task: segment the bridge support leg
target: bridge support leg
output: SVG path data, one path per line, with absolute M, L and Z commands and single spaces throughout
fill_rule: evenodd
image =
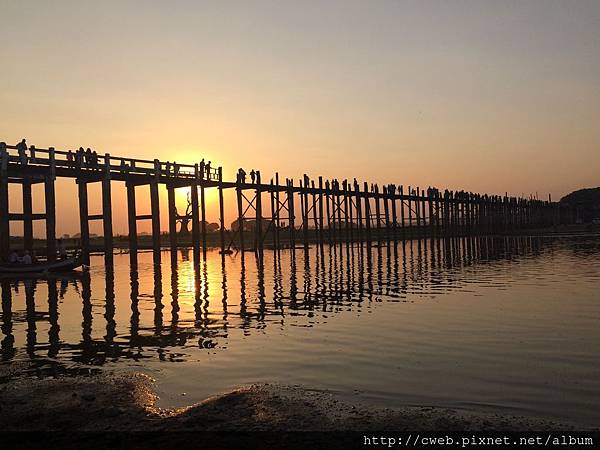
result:
M 222 174 L 222 169 L 223 168 L 219 167 L 218 172 L 219 186 L 218 184 L 219 204 L 220 243 L 223 257 L 224 256 L 225 246 L 225 232 L 224 199 L 223 195 Z
M 136 208 L 135 185 L 130 183 L 126 183 L 127 194 L 128 216 L 128 234 L 129 242 L 130 262 L 130 266 L 133 268 L 137 266 L 137 229 Z
M 242 191 L 241 186 L 238 186 L 236 190 L 237 199 L 238 217 L 238 227 L 240 246 L 240 250 L 243 255 L 245 245 L 244 240 L 244 221 L 243 212 L 242 195 Z
M 113 262 L 113 239 L 112 216 L 111 187 L 111 182 L 110 178 L 105 178 L 102 182 L 102 198 L 103 220 L 104 246 L 105 258 L 105 262 L 109 264 Z
M 171 252 L 175 253 L 177 249 L 177 213 L 175 201 L 175 188 L 172 186 L 167 186 L 168 211 L 169 223 L 169 243 Z
M 158 182 L 154 181 L 150 183 L 151 215 L 152 213 L 152 231 L 153 253 L 154 264 L 160 264 L 161 260 L 161 245 L 160 222 L 160 214 Z
M 201 225 L 202 247 L 203 255 L 206 256 L 207 244 L 207 237 L 206 232 L 207 234 L 206 225 L 207 225 L 206 218 L 206 203 L 205 190 L 204 186 L 201 186 L 200 191 L 201 218 Z
M 31 253 L 33 250 L 33 235 L 32 202 L 32 186 L 31 179 L 27 178 L 24 178 L 22 184 L 23 212 L 23 221 L 24 243 L 24 249 Z
M 262 212 L 262 197 L 261 180 L 260 173 L 258 170 L 256 173 L 256 201 L 255 205 L 256 211 L 256 221 L 255 225 L 256 237 L 256 243 L 255 250 L 262 254 L 263 248 L 263 238 L 262 227 L 263 223 Z
M 0 261 L 7 261 L 10 250 L 9 202 L 8 194 L 9 188 L 7 171 L 8 155 L 5 143 L 0 143 Z
M 195 184 L 191 186 L 191 198 L 192 220 L 192 243 L 194 259 L 195 262 L 198 263 L 200 259 L 200 219 L 198 186 Z
M 53 177 L 47 177 L 44 182 L 45 192 L 45 210 L 46 232 L 46 245 L 48 261 L 54 261 L 56 258 L 56 223 L 55 200 L 55 181 Z
M 90 258 L 89 254 L 90 250 L 89 235 L 89 224 L 87 184 L 83 179 L 77 180 L 78 186 L 79 211 L 80 217 L 80 236 L 82 256 L 84 264 L 89 265 L 90 263 Z

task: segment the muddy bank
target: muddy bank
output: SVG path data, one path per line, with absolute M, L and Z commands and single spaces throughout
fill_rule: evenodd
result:
M 574 429 L 572 425 L 543 420 L 496 414 L 467 413 L 443 408 L 410 407 L 399 409 L 368 408 L 341 401 L 328 393 L 310 390 L 302 387 L 267 384 L 257 384 L 243 387 L 184 408 L 157 408 L 152 379 L 142 374 L 132 373 L 121 375 L 107 374 L 39 379 L 27 377 L 18 377 L 0 385 L 0 429 L 8 431 L 67 431 L 71 430 L 90 431 L 330 431 L 408 430 L 489 431 L 565 430 Z

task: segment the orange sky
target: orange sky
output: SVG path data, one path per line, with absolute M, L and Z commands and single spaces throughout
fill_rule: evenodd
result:
M 3 19 L 0 37 L 4 65 L 0 75 L 0 139 L 13 144 L 23 137 L 36 146 L 63 148 L 92 147 L 100 152 L 194 163 L 203 157 L 224 168 L 225 177 L 232 178 L 238 167 L 259 168 L 267 181 L 276 169 L 281 177 L 322 176 L 497 193 L 553 195 L 555 199 L 574 189 L 599 185 L 600 149 L 600 3 L 591 1 L 459 2 L 332 1 L 326 2 L 185 2 L 4 2 L 0 8 Z M 78 233 L 75 187 L 72 180 L 58 184 L 59 233 Z M 126 232 L 123 188 L 114 187 L 115 232 Z M 19 191 L 11 192 L 12 212 L 20 209 Z M 217 203 L 208 201 L 209 220 L 217 219 Z M 140 211 L 149 210 L 140 195 Z M 228 210 L 228 225 L 234 211 Z

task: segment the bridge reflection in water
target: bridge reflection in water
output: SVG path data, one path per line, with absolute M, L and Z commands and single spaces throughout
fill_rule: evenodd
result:
M 263 331 L 266 327 L 305 326 L 326 326 L 326 322 L 341 314 L 359 314 L 376 306 L 380 302 L 398 302 L 432 298 L 445 291 L 469 288 L 469 278 L 464 272 L 470 266 L 539 254 L 543 247 L 540 239 L 528 237 L 466 237 L 383 243 L 379 246 L 347 245 L 298 250 L 232 256 L 224 259 L 216 252 L 209 252 L 199 265 L 194 265 L 188 250 L 180 250 L 170 264 L 154 265 L 151 254 L 141 254 L 137 270 L 129 271 L 128 257 L 116 255 L 114 265 L 95 267 L 90 273 L 39 280 L 2 280 L 2 327 L 1 356 L 4 361 L 25 357 L 49 372 L 114 363 L 122 359 L 180 361 L 186 359 L 186 349 L 193 347 L 216 351 L 229 345 L 228 336 L 231 329 L 240 329 L 246 337 Z M 327 314 L 326 321 L 315 317 L 316 310 Z

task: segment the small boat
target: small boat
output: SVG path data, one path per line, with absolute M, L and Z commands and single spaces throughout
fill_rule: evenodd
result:
M 76 256 L 53 262 L 49 262 L 29 264 L 12 264 L 0 265 L 0 274 L 16 275 L 33 274 L 59 273 L 72 271 L 77 268 L 83 266 L 83 261 L 80 255 L 76 255 Z

